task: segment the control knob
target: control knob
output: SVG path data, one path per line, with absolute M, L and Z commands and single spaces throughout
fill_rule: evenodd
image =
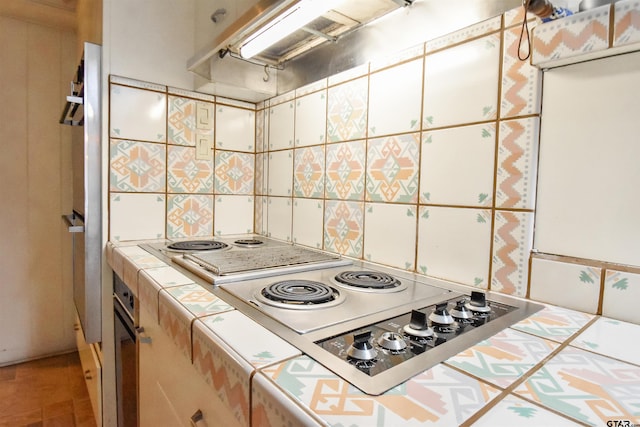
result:
M 447 309 L 448 303 L 444 302 L 445 303 L 436 304 L 435 310 L 429 315 L 429 319 L 434 326 L 444 326 L 444 327 L 452 325 L 455 321 Z
M 403 327 L 403 331 L 407 334 L 414 337 L 423 338 L 427 338 L 433 336 L 433 330 L 428 326 L 427 321 L 427 317 L 425 313 L 416 310 L 412 310 L 411 314 L 410 323 Z
M 470 301 L 465 305 L 468 309 L 475 313 L 487 315 L 491 312 L 491 308 L 488 305 L 486 301 L 486 296 L 484 292 L 472 291 Z
M 354 340 L 350 347 L 349 347 L 347 351 L 347 355 L 353 359 L 367 361 L 375 359 L 377 355 L 377 351 L 373 347 L 370 341 L 372 336 L 371 331 L 365 331 L 360 333 L 354 334 Z
M 473 319 L 473 314 L 471 310 L 466 307 L 466 299 L 462 299 L 456 302 L 456 306 L 451 310 L 451 314 L 454 319 L 459 321 L 463 321 Z
M 401 335 L 397 333 L 393 332 L 385 332 L 380 336 L 378 340 L 378 344 L 383 348 L 390 351 L 395 352 L 400 352 L 406 348 L 407 344 Z

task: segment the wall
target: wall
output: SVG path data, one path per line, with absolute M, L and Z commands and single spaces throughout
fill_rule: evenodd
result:
M 285 240 L 428 275 L 521 296 L 527 293 L 528 260 L 532 242 L 540 100 L 540 72 L 515 58 L 521 18 L 517 10 L 486 21 L 381 60 L 329 78 L 259 104 L 258 118 L 256 231 Z
M 540 99 L 542 72 L 516 59 L 520 17 L 510 11 L 503 20 L 493 19 L 426 43 L 380 63 L 374 62 L 272 99 L 258 106 L 256 231 L 282 239 L 449 280 L 640 324 L 635 304 L 640 291 L 640 267 L 636 261 L 638 169 L 631 166 L 637 150 L 632 118 L 636 108 L 637 53 L 545 72 L 545 93 Z M 640 40 L 638 2 L 621 1 L 610 7 L 616 18 L 608 19 L 609 5 L 577 17 L 572 25 L 561 21 L 548 24 L 563 34 L 540 32 L 540 38 L 549 43 L 539 47 L 551 60 L 591 55 L 591 49 L 613 47 L 617 54 Z M 545 215 L 536 243 L 533 249 L 534 218 L 540 208 Z M 539 141 L 548 153 L 538 169 Z M 600 20 L 615 29 L 601 31 Z M 590 26 L 592 14 L 599 23 Z M 566 207 L 549 210 L 549 204 Z M 542 186 L 536 189 L 539 171 Z M 552 153 L 564 153 L 560 160 Z
M 3 9 L 0 14 L 0 126 L 3 153 L 0 157 L 0 193 L 4 202 L 0 214 L 0 323 L 0 365 L 70 350 L 75 347 L 73 326 L 75 311 L 72 300 L 71 259 L 71 239 L 61 218 L 62 214 L 71 212 L 70 130 L 58 122 L 76 64 L 76 38 L 72 28 L 73 12 L 41 6 L 46 10 L 41 15 L 63 15 L 62 24 L 55 18 L 47 25 L 35 15 L 8 17 Z
M 115 241 L 165 238 L 203 237 L 215 235 L 248 233 L 253 231 L 255 134 L 255 106 L 252 104 L 119 77 L 112 76 L 110 85 L 109 214 L 110 240 Z M 205 151 L 202 160 L 195 156 L 199 150 Z
M 187 89 L 193 89 L 193 75 L 186 70 L 186 62 L 194 53 L 194 32 L 195 2 L 179 0 L 103 0 L 104 5 L 103 32 L 105 72 L 145 81 L 156 82 Z

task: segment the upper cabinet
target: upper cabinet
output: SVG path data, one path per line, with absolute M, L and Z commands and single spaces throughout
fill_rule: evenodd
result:
M 533 31 L 532 46 L 532 64 L 541 68 L 550 68 L 604 57 L 622 53 L 640 50 L 640 0 L 622 0 L 609 5 L 602 6 L 561 19 L 544 23 L 535 27 Z

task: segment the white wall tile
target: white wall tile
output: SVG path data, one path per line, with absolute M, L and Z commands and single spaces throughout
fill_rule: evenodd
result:
M 377 203 L 365 203 L 364 258 L 367 260 L 407 270 L 413 270 L 415 266 L 416 224 L 417 207 L 413 205 L 408 205 Z
M 482 288 L 488 288 L 491 229 L 491 211 L 480 209 L 437 207 L 420 207 L 419 216 L 419 229 L 417 271 L 422 274 L 450 280 Z
M 425 62 L 425 73 L 423 127 L 430 128 L 496 119 L 498 99 L 500 45 L 500 34 L 493 34 L 426 56 Z
M 166 107 L 166 94 L 134 88 L 116 85 L 112 85 L 110 103 L 110 137 L 157 142 L 166 142 L 166 122 L 167 118 Z
M 470 206 L 492 206 L 495 146 L 495 124 L 482 124 L 432 131 L 423 133 L 422 143 L 420 187 L 420 202 L 425 203 Z
M 378 136 L 412 131 L 420 128 L 420 116 L 422 97 L 421 91 L 423 59 L 416 60 L 372 74 L 370 78 L 369 113 L 368 122 L 369 136 Z
M 286 241 L 291 241 L 292 217 L 292 199 L 284 197 L 268 197 L 267 228 L 267 236 Z
M 268 194 L 272 196 L 292 196 L 293 176 L 293 150 L 286 150 L 269 153 Z
M 269 150 L 275 150 L 289 148 L 293 147 L 294 143 L 294 110 L 294 101 L 289 101 L 270 108 L 269 127 Z
M 112 193 L 110 197 L 110 239 L 115 241 L 128 240 L 140 240 L 161 238 L 165 236 L 165 208 L 166 198 L 164 194 L 117 193 Z
M 315 199 L 293 198 L 293 234 L 292 241 L 296 243 L 316 248 L 322 249 L 323 237 L 324 201 Z
M 325 143 L 326 137 L 326 131 L 327 99 L 326 90 L 320 91 L 297 99 L 296 103 L 295 120 L 295 146 L 305 146 Z
M 605 276 L 602 315 L 608 317 L 633 323 L 640 324 L 640 310 L 638 310 L 638 301 L 640 301 L 640 274 L 626 272 L 613 270 L 607 270 Z
M 216 112 L 215 140 L 216 148 L 228 150 L 251 152 L 255 152 L 255 134 L 256 122 L 255 111 L 223 105 L 218 105 Z
M 249 233 L 253 232 L 254 224 L 254 197 L 245 195 L 222 195 L 216 197 L 214 205 L 215 212 L 214 217 L 214 231 L 215 235 L 223 235 Z
M 532 299 L 588 313 L 596 313 L 598 306 L 600 292 L 601 270 L 598 268 L 537 258 L 533 258 L 532 263 L 530 290 L 530 295 Z

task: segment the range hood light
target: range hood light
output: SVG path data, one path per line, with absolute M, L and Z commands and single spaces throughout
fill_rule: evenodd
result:
M 243 58 L 248 59 L 258 54 L 269 47 L 325 13 L 343 1 L 344 0 L 302 0 L 266 26 L 250 37 L 243 43 L 239 50 L 240 56 Z

